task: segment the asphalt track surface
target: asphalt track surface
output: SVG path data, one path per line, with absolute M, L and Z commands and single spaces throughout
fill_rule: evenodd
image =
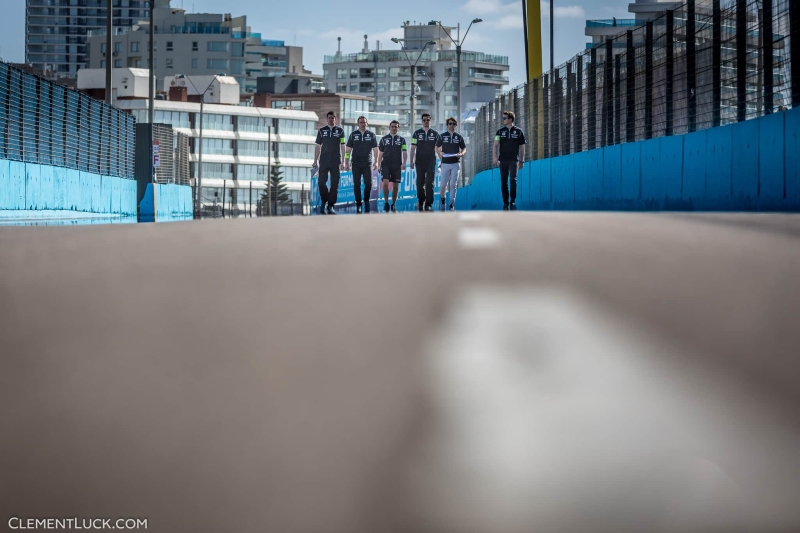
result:
M 708 532 L 800 532 L 800 217 L 788 215 L 469 212 L 260 219 L 107 226 L 0 228 L 0 518 L 5 529 L 9 518 L 146 518 L 149 531 L 164 532 Z

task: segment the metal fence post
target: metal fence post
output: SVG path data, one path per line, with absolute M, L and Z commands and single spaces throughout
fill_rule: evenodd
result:
M 549 75 L 545 74 L 543 77 L 542 95 L 543 105 L 543 131 L 544 157 L 546 158 L 551 156 L 549 129 L 550 129 L 550 122 L 549 118 L 550 114 L 549 89 Z
M 606 42 L 605 69 L 605 76 L 603 89 L 605 104 L 603 130 L 603 146 L 611 145 L 613 141 L 613 93 L 614 89 L 613 84 L 613 43 L 609 38 Z
M 622 91 L 621 74 L 621 55 L 616 55 L 614 59 L 614 114 L 612 123 L 613 125 L 613 134 L 611 142 L 608 144 L 620 144 L 621 116 Z
M 574 90 L 574 106 L 573 115 L 574 119 L 573 130 L 574 137 L 573 148 L 574 153 L 582 151 L 582 134 L 583 122 L 582 118 L 583 114 L 582 95 L 583 73 L 583 55 L 578 55 L 577 60 Z
M 696 131 L 696 123 L 697 119 L 696 114 L 696 50 L 696 11 L 695 0 L 687 0 L 686 45 L 687 83 L 688 123 L 688 131 L 692 132 Z
M 635 83 L 636 79 L 635 64 L 635 51 L 633 43 L 633 32 L 629 30 L 627 33 L 627 62 L 626 71 L 627 93 L 627 100 L 626 104 L 627 108 L 626 119 L 626 142 L 635 142 Z
M 533 101 L 532 108 L 533 123 L 532 124 L 532 140 L 533 146 L 532 148 L 531 159 L 534 160 L 540 159 L 539 154 L 539 79 L 534 79 L 532 83 L 533 90 L 532 97 Z
M 645 139 L 651 139 L 653 130 L 653 22 L 649 20 L 646 24 L 645 51 Z
M 774 45 L 772 0 L 763 0 L 762 30 L 763 54 L 764 60 L 763 64 L 764 74 L 764 98 L 765 114 L 772 114 L 774 105 L 774 58 L 773 53 Z
M 572 153 L 571 147 L 573 111 L 574 87 L 574 74 L 572 71 L 572 63 L 571 61 L 567 63 L 567 90 L 566 111 L 564 117 L 564 132 L 562 146 L 562 154 L 568 154 Z
M 800 107 L 800 3 L 792 0 L 789 4 L 790 32 L 790 55 L 791 77 L 791 97 L 792 107 Z
M 747 0 L 736 0 L 736 49 L 737 71 L 737 119 L 739 122 L 746 120 L 746 86 L 747 74 L 746 70 L 747 62 Z
M 590 63 L 588 66 L 588 96 L 587 123 L 587 149 L 592 149 L 596 148 L 596 133 L 597 92 L 596 77 L 597 59 L 596 48 L 590 49 Z
M 557 70 L 552 72 L 551 107 L 552 111 L 550 124 L 551 126 L 551 153 L 554 157 L 560 155 L 560 136 L 563 99 L 563 85 L 560 77 L 560 73 L 556 74 Z
M 665 59 L 666 63 L 666 120 L 665 135 L 670 137 L 673 133 L 673 89 L 674 67 L 674 10 L 667 10 L 666 17 L 666 55 Z
M 712 127 L 718 127 L 721 123 L 721 87 L 722 83 L 721 79 L 722 23 L 720 0 L 713 0 L 712 17 L 712 70 Z

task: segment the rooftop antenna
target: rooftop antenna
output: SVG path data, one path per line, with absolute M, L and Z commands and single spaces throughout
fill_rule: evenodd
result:
M 364 37 L 364 47 L 362 51 L 364 53 L 368 53 L 369 51 L 368 39 L 368 35 L 365 34 Z

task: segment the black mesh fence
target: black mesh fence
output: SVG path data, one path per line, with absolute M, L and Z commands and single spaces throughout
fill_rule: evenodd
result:
M 494 134 L 501 126 L 501 116 L 504 109 L 515 112 L 517 126 L 523 129 L 528 140 L 526 160 L 559 156 L 611 145 L 685 133 L 729 124 L 785 110 L 800 104 L 800 52 L 796 52 L 797 61 L 792 64 L 792 50 L 800 47 L 800 0 L 694 0 L 620 33 L 582 52 L 552 71 L 514 89 L 482 107 L 476 119 L 476 129 L 471 154 L 474 173 L 491 167 Z

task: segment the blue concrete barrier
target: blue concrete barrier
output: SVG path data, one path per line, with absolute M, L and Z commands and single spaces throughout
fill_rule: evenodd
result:
M 193 218 L 192 188 L 188 186 L 169 184 L 154 184 L 148 183 L 146 188 L 144 196 L 139 205 L 139 218 L 141 222 L 187 220 Z M 134 181 L 133 193 L 136 190 Z
M 106 176 L 60 167 L 0 159 L 0 211 L 73 211 L 98 214 L 131 216 L 136 214 L 136 186 L 135 181 L 112 176 Z
M 605 210 L 674 210 L 777 211 L 800 212 L 800 108 L 739 123 L 672 137 L 665 137 L 595 149 L 586 152 L 528 162 L 519 174 L 517 204 L 520 209 Z M 468 187 L 460 189 L 456 208 L 461 209 L 502 209 L 499 171 L 495 168 L 479 172 Z

